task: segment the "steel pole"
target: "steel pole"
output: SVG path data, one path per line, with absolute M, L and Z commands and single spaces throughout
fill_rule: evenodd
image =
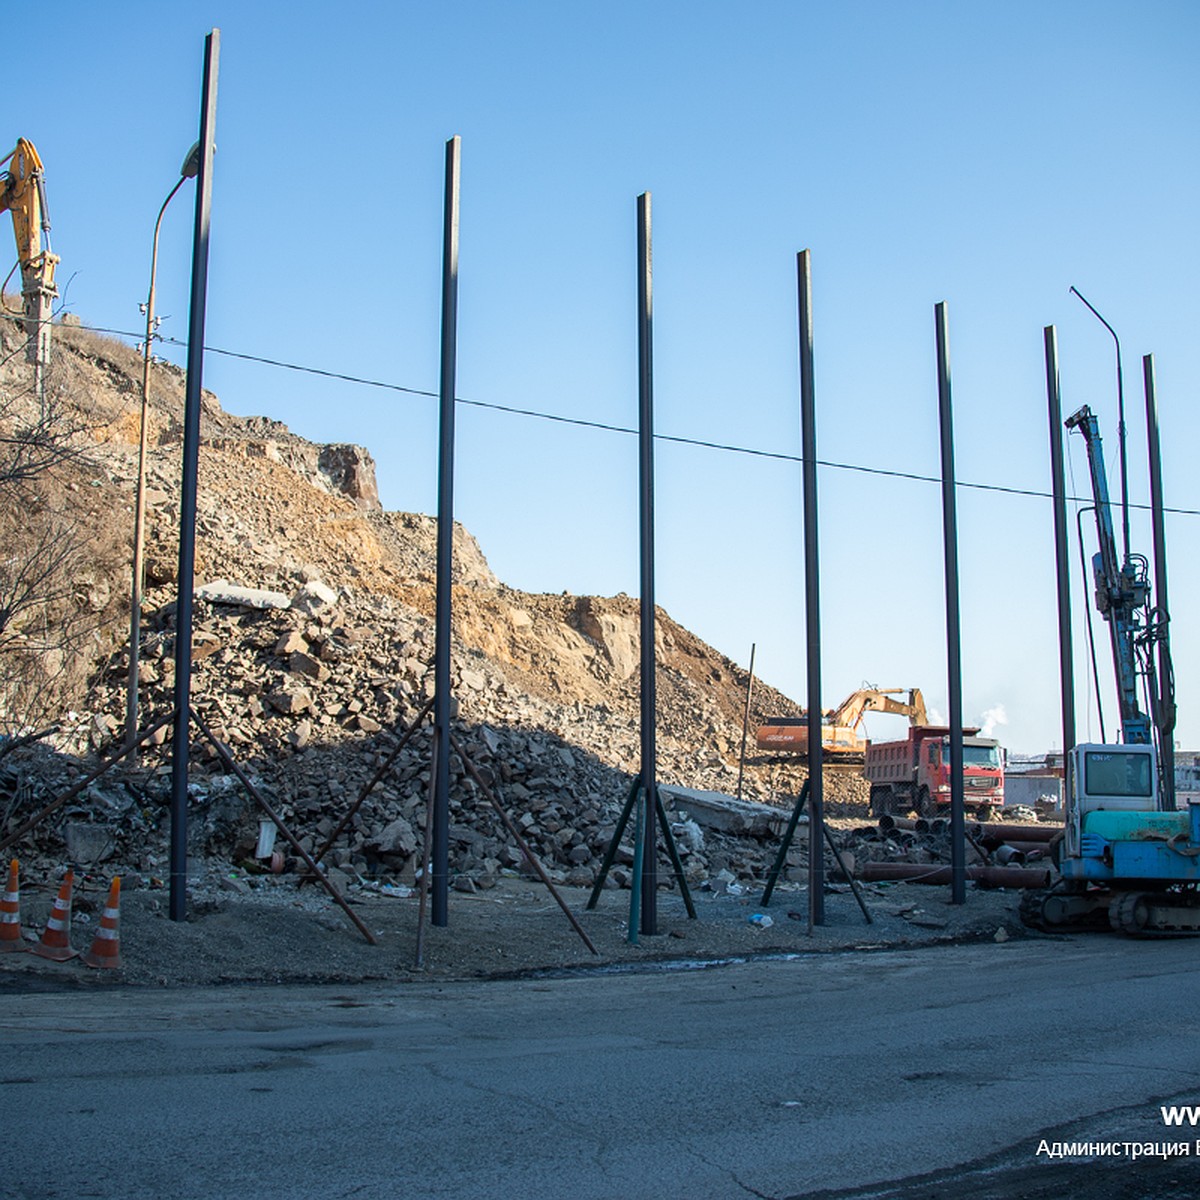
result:
M 435 744 L 431 878 L 432 886 L 431 920 L 434 926 L 448 925 L 449 857 L 449 813 L 451 726 L 451 664 L 454 480 L 456 354 L 459 232 L 459 181 L 461 138 L 454 136 L 445 145 L 444 242 L 442 296 L 440 414 L 437 545 L 436 550 L 435 643 Z
M 1176 718 L 1172 664 L 1169 643 L 1169 603 L 1160 439 L 1153 355 L 1143 355 L 1143 374 L 1147 422 L 1153 541 L 1155 564 L 1155 605 L 1165 626 L 1158 644 L 1158 661 L 1154 721 L 1159 733 L 1160 760 L 1163 780 L 1162 806 L 1173 810 L 1175 806 L 1174 767 L 1174 731 Z
M 656 810 L 657 806 L 656 755 L 655 573 L 654 542 L 653 336 L 651 197 L 648 191 L 637 199 L 639 428 L 640 602 L 640 649 L 641 783 L 645 798 L 641 824 L 643 847 L 640 877 L 641 894 L 640 927 L 642 934 L 657 934 Z
M 816 440 L 811 271 L 811 252 L 806 249 L 797 255 L 800 401 L 802 446 L 803 533 L 804 543 L 807 658 L 807 718 L 809 802 L 808 854 L 809 860 L 809 927 L 825 924 L 824 885 L 824 848 L 823 777 L 817 483 L 817 444 Z
M 944 549 L 951 772 L 951 875 L 952 903 L 963 904 L 966 899 L 966 883 L 961 674 L 961 640 L 954 453 L 947 307 L 944 301 L 935 305 L 941 452 Z
M 1073 668 L 1073 649 L 1070 602 L 1069 536 L 1067 520 L 1059 364 L 1056 329 L 1047 325 L 1044 329 L 1044 342 L 1050 445 L 1057 594 L 1062 738 L 1064 762 L 1064 795 L 1069 793 L 1069 753 L 1076 743 L 1076 722 Z
M 172 761 L 169 916 L 175 922 L 186 919 L 187 845 L 187 803 L 196 510 L 211 200 L 219 52 L 219 29 L 214 28 L 206 38 L 199 145 L 200 155 L 196 194 L 185 397 L 175 648 L 174 726 Z

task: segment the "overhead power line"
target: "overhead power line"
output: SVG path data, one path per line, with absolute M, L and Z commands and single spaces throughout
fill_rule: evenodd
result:
M 438 399 L 437 392 L 207 345 L 206 353 L 364 386 L 426 398 Z M 636 436 L 638 432 L 635 428 L 456 396 L 457 404 L 545 421 L 613 433 Z M 798 464 L 803 462 L 801 455 L 655 432 L 654 439 L 658 441 Z M 817 466 L 875 476 L 935 484 L 942 483 L 940 477 L 915 472 L 817 458 Z M 1047 491 L 1006 485 L 957 480 L 957 486 L 971 490 L 1050 500 L 1053 495 Z M 80 326 L 88 331 L 138 339 L 142 335 L 128 331 L 89 326 Z M 1164 512 L 1174 515 L 1200 516 L 1200 510 L 1164 506 Z M 171 337 L 160 337 L 161 342 L 183 347 L 187 342 Z M 1150 505 L 1131 502 L 1131 508 L 1149 512 Z M 1089 498 L 1072 496 L 1068 500 L 1078 503 L 1091 503 Z

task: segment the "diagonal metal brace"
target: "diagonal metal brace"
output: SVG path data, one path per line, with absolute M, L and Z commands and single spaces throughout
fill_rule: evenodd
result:
M 377 946 L 378 940 L 350 907 L 345 899 L 284 823 L 271 805 L 236 762 L 227 748 L 215 736 L 194 708 L 189 708 L 191 717 L 205 738 L 212 746 L 224 764 L 236 777 L 249 794 L 260 806 L 308 868 L 350 919 L 369 944 Z

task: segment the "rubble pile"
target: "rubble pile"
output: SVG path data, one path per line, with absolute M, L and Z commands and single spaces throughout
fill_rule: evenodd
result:
M 205 394 L 200 455 L 192 705 L 310 852 L 319 850 L 419 713 L 432 687 L 435 521 L 428 516 L 380 511 L 370 455 L 359 446 L 315 447 L 273 420 L 233 417 Z M 457 740 L 556 881 L 592 884 L 639 764 L 638 607 L 635 599 L 526 594 L 499 584 L 470 533 L 455 527 L 454 678 Z M 660 612 L 657 624 L 659 782 L 731 794 L 738 784 L 747 673 Z M 158 731 L 136 765 L 116 768 L 27 836 L 20 846 L 87 865 L 103 862 L 152 879 L 164 874 L 169 781 L 169 727 Z M 172 711 L 182 373 L 156 367 L 151 396 L 147 502 L 147 573 L 139 679 L 142 728 Z M 123 648 L 96 663 L 92 688 L 47 741 L 0 760 L 0 834 L 17 826 L 122 743 L 128 654 Z M 66 328 L 58 346 L 60 367 L 89 399 L 88 487 L 109 515 L 132 517 L 137 455 L 137 359 L 122 345 Z M 410 884 L 421 861 L 430 750 L 430 731 L 422 727 L 397 757 L 324 859 L 342 884 L 381 879 Z M 259 812 L 213 749 L 193 728 L 190 849 L 195 861 L 258 865 Z M 452 868 L 461 889 L 487 887 L 501 872 L 523 870 L 522 857 L 456 753 L 452 758 Z M 771 836 L 706 826 L 680 802 L 672 810 L 685 872 L 695 882 L 721 874 L 762 878 L 778 844 Z M 801 762 L 758 755 L 751 744 L 742 785 L 743 798 L 789 812 L 806 776 Z M 866 787 L 856 774 L 830 773 L 825 789 L 828 816 L 865 812 Z M 752 724 L 765 712 L 798 712 L 792 701 L 758 682 Z M 632 846 L 618 856 L 610 883 L 627 882 Z M 803 846 L 792 851 L 791 868 L 804 865 Z M 284 871 L 297 865 L 281 840 Z
M 320 848 L 388 757 L 427 696 L 434 638 L 429 620 L 386 597 L 338 595 L 317 580 L 308 580 L 283 608 L 247 606 L 264 595 L 244 588 L 204 589 L 242 603 L 197 601 L 193 658 L 193 706 L 311 853 Z M 636 770 L 640 742 L 636 714 L 605 705 L 555 704 L 513 687 L 499 668 L 480 653 L 464 649 L 455 656 L 456 737 L 554 880 L 581 887 L 593 884 Z M 170 765 L 152 750 L 169 742 L 167 726 L 154 735 L 139 770 L 114 773 L 31 835 L 47 855 L 68 838 L 81 865 L 105 857 L 152 878 L 162 873 Z M 427 725 L 405 747 L 329 851 L 336 883 L 382 878 L 411 885 L 419 868 L 431 747 Z M 209 743 L 193 732 L 192 855 L 254 865 L 259 813 Z M 741 878 L 762 878 L 773 856 L 786 809 L 772 808 L 780 819 L 751 828 L 709 818 L 668 796 L 685 874 L 695 884 L 726 870 Z M 500 872 L 524 869 L 524 858 L 456 754 L 452 755 L 451 860 L 458 888 L 490 887 Z M 74 757 L 118 747 L 127 663 L 115 659 L 92 693 L 96 711 L 62 730 L 57 743 Z M 173 615 L 169 605 L 147 621 L 140 676 L 146 727 L 171 708 L 174 677 Z M 723 791 L 734 767 L 720 754 L 695 755 L 684 732 L 660 739 L 660 779 Z M 33 777 L 38 784 L 9 815 L 17 820 L 67 784 L 70 771 L 48 772 L 44 759 Z M 748 798 L 792 804 L 793 795 L 772 796 L 752 765 L 743 791 Z M 631 829 L 609 878 L 614 885 L 627 884 L 632 856 Z M 831 801 L 854 794 L 857 779 L 848 786 L 826 781 Z M 802 849 L 792 849 L 788 865 L 799 869 L 807 862 Z M 10 793 L 18 774 L 9 769 Z M 672 690 L 687 693 L 686 679 Z

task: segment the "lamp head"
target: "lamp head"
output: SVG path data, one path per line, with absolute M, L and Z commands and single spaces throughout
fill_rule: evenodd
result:
M 180 169 L 181 178 L 193 178 L 198 175 L 200 164 L 201 146 L 198 140 L 191 147 Z

